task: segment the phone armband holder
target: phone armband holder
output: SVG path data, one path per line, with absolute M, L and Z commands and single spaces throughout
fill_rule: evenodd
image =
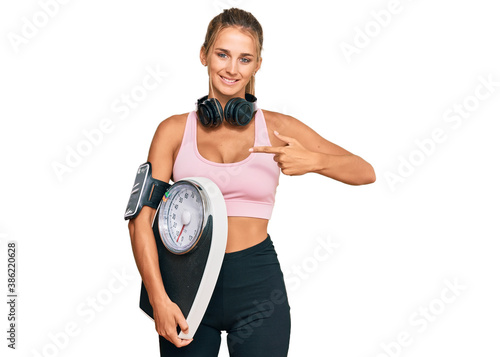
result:
M 140 212 L 143 206 L 148 206 L 153 208 L 156 210 L 163 196 L 171 185 L 165 182 L 152 178 L 152 169 L 150 161 L 139 166 L 131 193 L 124 216 L 125 220 L 131 219 L 137 216 Z

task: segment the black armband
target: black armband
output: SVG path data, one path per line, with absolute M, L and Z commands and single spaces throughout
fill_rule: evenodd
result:
M 169 189 L 171 185 L 165 182 L 152 178 L 151 162 L 147 162 L 139 166 L 128 204 L 124 216 L 125 220 L 132 219 L 138 215 L 144 205 L 157 209 L 158 206 L 165 192 Z

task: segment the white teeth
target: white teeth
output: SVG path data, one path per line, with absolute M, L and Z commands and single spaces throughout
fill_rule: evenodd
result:
M 231 83 L 233 83 L 237 81 L 235 80 L 231 80 L 224 77 L 220 77 L 225 81 Z

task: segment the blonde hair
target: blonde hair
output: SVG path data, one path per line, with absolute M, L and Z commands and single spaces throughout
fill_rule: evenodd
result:
M 202 46 L 206 58 L 208 58 L 208 53 L 214 44 L 217 37 L 222 30 L 229 27 L 235 27 L 247 33 L 255 39 L 257 56 L 256 60 L 259 61 L 261 56 L 261 52 L 263 47 L 263 31 L 261 25 L 251 13 L 237 8 L 232 8 L 230 9 L 226 9 L 221 13 L 212 19 L 208 26 L 208 27 L 204 42 Z M 246 93 L 249 93 L 255 96 L 255 78 L 253 75 L 245 88 Z

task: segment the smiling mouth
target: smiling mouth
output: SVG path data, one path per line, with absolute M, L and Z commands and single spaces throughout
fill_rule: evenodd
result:
M 223 80 L 222 81 L 228 84 L 233 84 L 237 82 L 238 81 L 240 80 L 232 79 L 233 80 L 224 77 L 222 76 L 219 77 Z

